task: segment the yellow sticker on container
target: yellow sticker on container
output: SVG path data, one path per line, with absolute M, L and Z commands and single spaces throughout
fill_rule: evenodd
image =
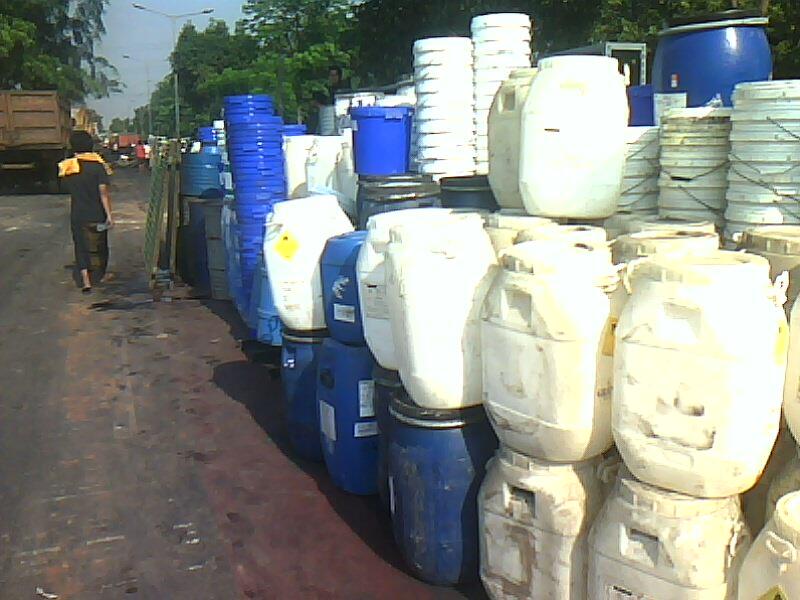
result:
M 606 356 L 613 356 L 614 352 L 616 337 L 615 333 L 618 323 L 618 318 L 614 317 L 610 317 L 609 326 L 604 339 L 602 352 Z
M 779 586 L 775 586 L 768 591 L 756 600 L 789 600 L 788 596 Z
M 785 321 L 781 321 L 779 324 L 779 330 L 775 348 L 775 363 L 782 364 L 786 362 L 789 342 L 789 327 Z
M 276 252 L 286 260 L 291 260 L 294 256 L 299 248 L 299 242 L 289 231 L 282 233 L 278 241 L 276 242 L 275 247 Z

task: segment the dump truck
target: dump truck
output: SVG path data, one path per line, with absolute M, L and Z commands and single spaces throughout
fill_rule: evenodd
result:
M 57 163 L 66 156 L 71 128 L 70 106 L 61 99 L 55 91 L 15 91 L 0 91 L 0 179 L 4 183 L 42 183 L 49 192 L 58 192 Z

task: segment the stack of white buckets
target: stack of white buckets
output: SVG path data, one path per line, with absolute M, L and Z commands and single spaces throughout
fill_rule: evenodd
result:
M 479 16 L 472 19 L 471 26 L 474 66 L 474 120 L 476 140 L 476 173 L 486 175 L 489 171 L 488 121 L 490 109 L 499 88 L 513 70 L 531 67 L 531 25 L 530 16 L 523 14 L 501 14 Z
M 725 238 L 733 242 L 745 228 L 765 224 L 800 224 L 800 127 L 800 80 L 741 83 L 736 87 L 733 97 L 734 104 L 731 135 L 731 162 L 727 195 L 728 207 L 725 215 L 727 220 Z
M 453 37 L 420 39 L 414 43 L 413 54 L 415 89 L 417 102 L 414 123 L 415 155 L 418 172 L 432 176 L 436 180 L 443 176 L 472 175 L 475 171 L 475 149 L 473 103 L 473 68 L 472 43 L 469 38 Z
M 690 221 L 711 221 L 721 229 L 724 225 L 725 199 L 727 185 L 731 108 L 704 108 L 671 109 L 661 118 L 661 174 L 660 178 L 659 213 L 662 217 Z

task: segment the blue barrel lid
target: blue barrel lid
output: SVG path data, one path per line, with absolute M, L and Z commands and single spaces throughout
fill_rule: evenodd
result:
M 355 107 L 350 109 L 350 114 L 352 118 L 357 119 L 375 118 L 394 119 L 400 119 L 411 115 L 415 110 L 411 107 L 384 107 L 370 106 L 368 107 Z
M 659 32 L 658 36 L 664 36 L 729 27 L 763 27 L 769 23 L 769 18 L 764 16 L 760 10 L 745 10 L 734 9 L 724 11 L 677 17 L 668 21 L 667 28 Z
M 355 231 L 342 234 L 328 239 L 320 261 L 323 265 L 344 265 L 350 263 L 354 263 L 357 258 L 358 252 L 366 239 L 367 231 Z
M 233 95 L 224 97 L 223 101 L 225 105 L 235 105 L 244 104 L 263 103 L 272 104 L 273 100 L 271 96 L 264 94 L 246 94 L 242 95 Z
M 440 429 L 457 428 L 472 424 L 484 422 L 488 419 L 485 409 L 480 405 L 458 409 L 433 409 L 422 407 L 414 403 L 410 398 L 403 395 L 397 394 L 390 399 L 390 412 L 394 418 L 408 425 L 421 428 Z

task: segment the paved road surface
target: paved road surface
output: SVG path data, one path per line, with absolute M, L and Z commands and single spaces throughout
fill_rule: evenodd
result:
M 398 599 L 483 598 L 479 589 L 462 593 L 423 585 L 404 573 L 385 515 L 374 499 L 355 498 L 334 490 L 320 466 L 292 459 L 281 417 L 280 386 L 267 368 L 248 363 L 237 346 L 241 325 L 228 304 L 197 300 L 179 289 L 175 301 L 153 303 L 140 261 L 147 179 L 136 174 L 121 172 L 114 178 L 117 226 L 111 237 L 111 281 L 85 298 L 74 285 L 66 196 L 0 196 L 0 494 L 0 600 L 27 600 L 57 595 L 58 599 L 139 598 L 158 600 L 263 598 Z

